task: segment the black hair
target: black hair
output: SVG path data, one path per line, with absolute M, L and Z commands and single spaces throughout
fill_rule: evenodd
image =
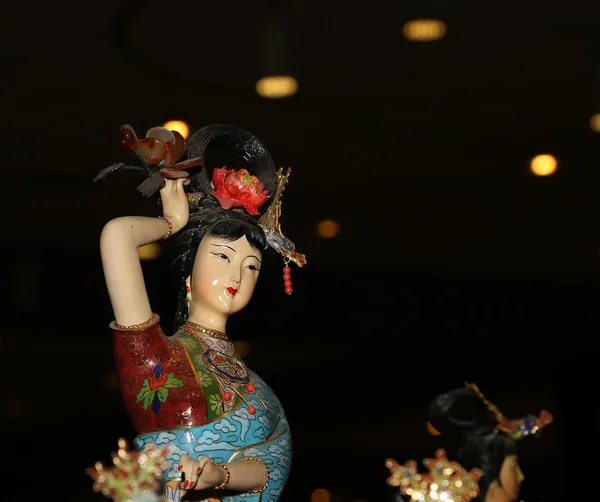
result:
M 236 126 L 225 124 L 216 124 L 201 128 L 192 135 L 187 142 L 187 158 L 204 157 L 204 167 L 191 176 L 188 187 L 191 192 L 199 192 L 208 195 L 212 190 L 212 172 L 208 172 L 206 165 L 206 152 L 208 147 L 222 147 L 241 156 L 245 163 L 248 171 L 259 179 L 270 195 L 274 194 L 277 187 L 277 176 L 275 164 L 269 152 L 259 140 L 251 133 Z M 268 209 L 270 198 L 259 210 L 263 213 Z
M 277 185 L 277 171 L 271 155 L 257 138 L 247 131 L 231 125 L 218 124 L 205 127 L 194 133 L 187 142 L 187 158 L 204 157 L 204 167 L 190 177 L 190 182 L 185 189 L 190 193 L 198 194 L 202 196 L 198 204 L 190 202 L 190 218 L 188 224 L 175 237 L 175 255 L 170 268 L 176 276 L 177 300 L 175 309 L 174 328 L 176 332 L 189 316 L 186 300 L 185 280 L 191 275 L 199 244 L 206 235 L 233 241 L 245 236 L 252 247 L 263 253 L 266 246 L 266 237 L 258 222 L 257 218 L 249 215 L 241 210 L 223 210 L 211 193 L 213 188 L 211 183 L 212 175 L 207 171 L 205 155 L 208 146 L 223 146 L 229 150 L 241 155 L 250 174 L 257 177 L 271 196 L 275 193 Z M 271 198 L 259 210 L 262 215 L 269 208 Z
M 276 166 L 269 152 L 253 134 L 236 126 L 225 124 L 216 124 L 201 128 L 190 137 L 186 145 L 186 158 L 190 160 L 199 157 L 203 159 L 202 166 L 189 176 L 185 189 L 189 196 L 190 217 L 186 226 L 175 236 L 174 257 L 171 264 L 171 269 L 175 274 L 175 286 L 177 293 L 177 300 L 175 310 L 175 332 L 184 323 L 188 315 L 186 299 L 185 281 L 191 274 L 197 251 L 201 241 L 205 236 L 209 235 L 232 241 L 245 236 L 253 248 L 262 252 L 266 246 L 266 237 L 258 222 L 257 218 L 268 210 L 277 188 L 278 179 Z M 206 154 L 209 146 L 223 147 L 230 152 L 241 156 L 247 170 L 251 175 L 256 176 L 270 197 L 258 210 L 260 214 L 256 217 L 251 216 L 238 209 L 223 210 L 212 194 L 212 169 L 209 173 L 206 161 Z M 130 165 L 118 162 L 102 170 L 95 178 L 94 182 L 102 180 L 112 173 L 121 170 L 134 170 L 148 173 L 148 178 L 137 188 L 146 198 L 156 194 L 164 182 L 159 166 L 147 164 L 139 154 L 136 159 L 143 165 Z
M 429 422 L 437 431 L 458 443 L 458 448 L 455 458 L 467 471 L 477 467 L 483 471 L 483 475 L 478 483 L 479 489 L 479 496 L 472 502 L 480 502 L 484 500 L 491 483 L 498 481 L 501 485 L 500 476 L 501 468 L 507 456 L 517 454 L 517 442 L 503 433 L 496 431 L 496 425 L 490 417 L 490 413 L 484 402 L 472 391 L 466 388 L 457 388 L 436 397 L 431 404 L 429 414 Z M 469 419 L 459 419 L 454 415 L 459 407 L 465 409 L 469 415 Z
M 208 197 L 201 201 L 198 210 L 190 216 L 190 220 L 183 230 L 175 235 L 175 256 L 171 264 L 172 273 L 176 274 L 177 301 L 175 309 L 174 328 L 176 332 L 186 320 L 188 315 L 188 309 L 186 299 L 185 281 L 192 273 L 197 251 L 203 238 L 207 236 L 214 236 L 231 242 L 245 236 L 252 247 L 262 253 L 266 246 L 266 237 L 263 230 L 258 226 L 256 219 L 242 212 L 222 209 L 214 198 Z

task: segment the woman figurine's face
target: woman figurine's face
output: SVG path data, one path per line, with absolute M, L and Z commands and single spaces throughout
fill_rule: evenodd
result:
M 230 242 L 217 237 L 207 236 L 201 240 L 195 261 L 191 281 L 192 298 L 191 302 L 193 307 L 203 311 L 207 310 L 222 315 L 229 316 L 243 309 L 249 302 L 253 294 L 261 265 L 262 254 L 252 247 L 245 236 L 235 241 Z
M 508 455 L 505 459 L 502 465 L 500 473 L 500 484 L 496 481 L 491 484 L 486 497 L 486 502 L 513 502 L 517 500 L 519 496 L 520 486 L 524 479 L 524 476 L 519 465 L 517 455 Z

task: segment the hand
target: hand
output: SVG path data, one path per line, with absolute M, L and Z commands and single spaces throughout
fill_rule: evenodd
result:
M 185 453 L 180 457 L 179 466 L 179 474 L 184 473 L 184 480 L 181 485 L 183 490 L 202 490 L 214 487 L 224 482 L 226 478 L 226 474 L 224 470 L 213 462 L 209 457 L 205 456 L 201 457 L 197 460 L 193 459 Z M 182 490 L 182 496 L 185 494 Z
M 172 232 L 175 233 L 181 230 L 189 222 L 189 209 L 188 200 L 184 188 L 185 178 L 177 179 L 165 179 L 166 183 L 160 192 L 164 217 L 169 220 L 172 225 Z

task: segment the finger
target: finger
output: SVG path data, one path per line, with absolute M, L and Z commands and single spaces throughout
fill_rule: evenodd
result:
M 165 178 L 164 183 L 160 191 L 163 192 L 164 192 L 171 189 L 173 185 L 173 181 Z
M 189 479 L 193 477 L 185 472 L 190 472 L 190 465 L 194 462 L 186 462 L 185 466 L 180 465 L 181 472 L 180 473 L 180 485 L 183 490 L 191 489 L 196 483 L 196 481 L 192 479 Z
M 210 462 L 210 458 L 206 457 L 203 457 L 197 461 L 196 461 L 191 464 L 191 470 L 188 484 L 183 487 L 190 489 L 194 487 L 197 483 L 203 471 L 205 465 Z
M 211 461 L 209 457 L 201 457 L 198 462 L 196 466 L 196 469 L 194 474 L 195 476 L 195 480 L 197 481 L 201 475 L 206 465 Z
M 198 459 L 198 463 L 201 468 L 204 469 L 205 466 L 211 461 L 210 457 L 206 456 L 203 456 Z
M 175 170 L 164 168 L 159 171 L 161 175 L 162 176 L 167 179 L 174 179 L 185 178 L 189 176 L 189 174 L 187 171 Z
M 199 461 L 194 460 L 188 457 L 180 464 L 181 480 L 181 485 L 182 489 L 187 490 L 192 489 L 197 483 L 199 476 L 202 472 L 202 468 Z
M 189 465 L 192 460 L 187 454 L 183 454 L 180 458 L 178 467 L 178 471 L 180 475 L 180 477 L 185 475 L 185 471 L 187 466 Z

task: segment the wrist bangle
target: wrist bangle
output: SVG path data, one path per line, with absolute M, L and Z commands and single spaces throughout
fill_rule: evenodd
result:
M 162 216 L 158 216 L 158 219 L 160 219 L 166 222 L 168 226 L 168 230 L 166 234 L 163 238 L 164 239 L 168 239 L 172 234 L 172 225 L 170 221 L 166 218 Z
M 229 483 L 230 479 L 230 472 L 227 466 L 223 464 L 219 463 L 215 463 L 215 465 L 222 468 L 225 472 L 225 480 L 221 483 L 220 484 L 213 487 L 214 490 L 222 490 L 226 488 Z
M 240 460 L 243 462 L 257 462 L 261 463 L 264 467 L 266 471 L 266 482 L 261 487 L 247 491 L 246 493 L 253 494 L 260 493 L 264 491 L 267 487 L 270 479 L 270 474 L 269 469 L 266 463 L 262 460 L 258 458 L 252 457 L 245 457 Z

